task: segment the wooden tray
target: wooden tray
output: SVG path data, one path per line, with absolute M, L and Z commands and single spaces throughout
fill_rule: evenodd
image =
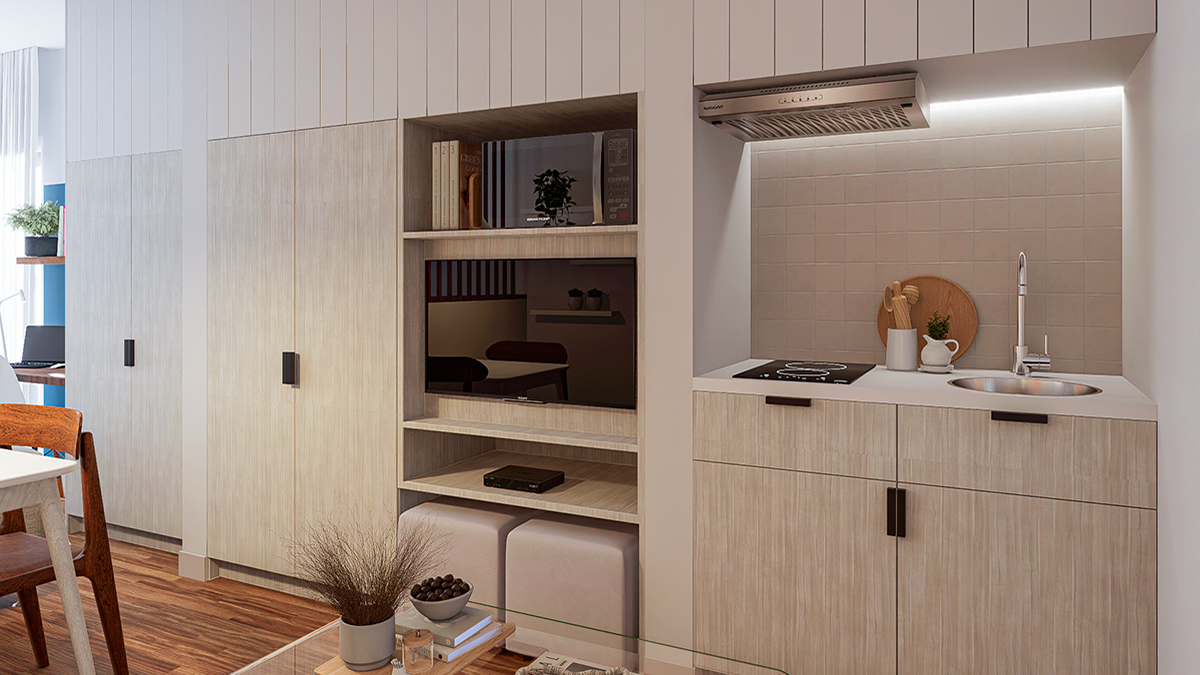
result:
M 901 286 L 914 285 L 920 290 L 920 297 L 917 303 L 911 307 L 912 324 L 918 331 L 918 336 L 926 334 L 926 324 L 936 311 L 942 316 L 948 316 L 952 319 L 948 337 L 959 341 L 959 349 L 951 361 L 956 361 L 968 351 L 977 335 L 978 325 L 978 315 L 973 302 L 965 290 L 950 280 L 936 276 L 918 276 L 903 281 Z M 877 316 L 877 326 L 880 338 L 886 346 L 890 317 L 881 300 Z M 923 337 L 918 337 L 919 352 L 927 344 Z
M 454 675 L 489 651 L 502 643 L 515 632 L 515 626 L 502 622 L 500 632 L 495 636 L 481 645 L 451 662 L 447 662 L 435 660 L 431 669 L 427 671 L 422 675 Z M 314 669 L 315 675 L 365 675 L 361 672 L 352 671 L 345 666 L 340 657 L 335 657 Z M 392 667 L 390 663 L 382 667 L 371 671 L 366 671 L 366 675 L 391 675 Z M 393 658 L 402 658 L 402 650 L 397 648 Z

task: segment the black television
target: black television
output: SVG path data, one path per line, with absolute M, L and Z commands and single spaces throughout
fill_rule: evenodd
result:
M 584 259 L 426 260 L 426 391 L 430 392 L 636 409 L 637 375 L 637 267 L 635 258 L 592 258 Z

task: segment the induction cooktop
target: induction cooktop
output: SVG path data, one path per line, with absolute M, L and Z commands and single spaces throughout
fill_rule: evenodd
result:
M 786 360 L 775 360 L 766 364 L 738 373 L 732 377 L 739 378 L 810 382 L 842 384 L 850 384 L 874 368 L 876 364 L 863 364 L 820 361 Z

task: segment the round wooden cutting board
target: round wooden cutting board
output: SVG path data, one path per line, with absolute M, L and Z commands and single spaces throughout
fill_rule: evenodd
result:
M 936 276 L 918 276 L 902 281 L 901 286 L 915 285 L 920 291 L 919 301 L 911 307 L 912 326 L 918 330 L 919 350 L 928 344 L 922 336 L 927 333 L 926 324 L 936 311 L 942 316 L 949 316 L 951 321 L 949 337 L 959 341 L 959 349 L 951 360 L 956 361 L 964 355 L 972 345 L 978 331 L 978 316 L 973 301 L 962 288 L 950 280 Z M 877 316 L 877 327 L 881 339 L 886 346 L 890 317 L 881 300 Z

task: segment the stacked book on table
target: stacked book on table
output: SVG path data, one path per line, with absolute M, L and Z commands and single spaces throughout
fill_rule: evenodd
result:
M 481 146 L 463 141 L 453 140 L 434 142 L 432 148 L 432 230 L 479 229 L 483 227 L 482 204 L 483 167 Z
M 397 647 L 399 645 L 403 634 L 413 629 L 423 629 L 432 632 L 434 658 L 441 661 L 450 662 L 463 655 L 499 634 L 503 625 L 495 621 L 492 614 L 484 610 L 472 607 L 468 607 L 451 619 L 437 622 L 429 620 L 411 607 L 396 616 Z

